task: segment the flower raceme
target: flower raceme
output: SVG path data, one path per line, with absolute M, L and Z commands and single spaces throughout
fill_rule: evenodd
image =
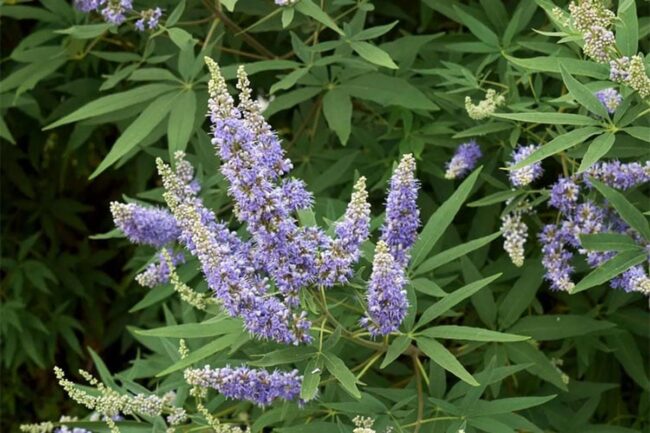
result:
M 588 200 L 581 202 L 581 194 L 584 188 L 591 188 L 590 179 L 596 179 L 615 189 L 625 190 L 650 181 L 650 161 L 643 164 L 637 162 L 625 163 L 618 161 L 597 163 L 584 173 L 567 178 L 561 178 L 551 187 L 549 204 L 560 211 L 561 218 L 557 223 L 545 225 L 539 236 L 542 247 L 542 263 L 546 270 L 546 278 L 555 290 L 570 291 L 575 285 L 571 279 L 573 269 L 571 262 L 575 251 L 586 256 L 587 264 L 594 269 L 614 256 L 613 252 L 588 251 L 582 247 L 580 236 L 601 233 L 619 233 L 629 235 L 642 246 L 647 248 L 647 242 L 621 219 L 606 203 L 601 205 Z M 609 282 L 612 287 L 646 294 L 650 294 L 650 279 L 642 266 L 634 266 Z
M 311 325 L 306 313 L 300 309 L 300 292 L 310 286 L 330 287 L 348 282 L 361 255 L 361 246 L 370 235 L 370 208 L 365 178 L 361 177 L 356 181 L 346 213 L 334 226 L 332 237 L 319 227 L 299 225 L 296 212 L 311 207 L 312 196 L 302 181 L 288 177 L 292 167 L 277 136 L 263 117 L 257 102 L 252 99 L 248 79 L 242 67 L 238 72 L 239 102 L 235 102 L 216 63 L 206 58 L 210 72 L 208 113 L 212 126 L 212 142 L 222 163 L 220 169 L 229 185 L 227 192 L 234 203 L 234 214 L 251 235 L 249 240 L 242 240 L 223 223 L 203 203 L 193 169 L 181 151 L 175 155 L 174 168 L 158 158 L 157 165 L 165 191 L 163 195 L 169 210 L 117 203 L 111 205 L 116 224 L 132 242 L 161 248 L 158 262 L 151 264 L 137 279 L 142 284 L 148 286 L 166 282 L 172 277 L 187 299 L 194 296 L 173 271 L 173 266 L 183 262 L 183 256 L 174 252 L 174 246 L 181 246 L 197 259 L 208 286 L 228 314 L 242 319 L 246 330 L 258 338 L 286 344 L 310 343 Z M 379 253 L 368 290 L 368 315 L 374 336 L 396 331 L 405 315 L 407 304 L 403 289 L 405 284 L 404 269 L 408 263 L 410 249 L 415 241 L 419 224 L 419 212 L 416 202 L 419 184 L 415 176 L 415 158 L 409 154 L 403 156 L 391 179 L 386 204 L 386 219 L 381 231 Z M 378 304 L 382 305 L 386 318 L 378 316 Z

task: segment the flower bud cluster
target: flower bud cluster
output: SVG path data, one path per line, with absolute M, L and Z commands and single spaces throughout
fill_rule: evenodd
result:
M 84 370 L 78 371 L 90 386 L 95 387 L 95 392 L 90 394 L 66 378 L 64 372 L 59 368 L 55 366 L 54 371 L 60 385 L 72 400 L 85 406 L 89 409 L 97 412 L 107 424 L 112 433 L 119 433 L 119 429 L 115 422 L 122 419 L 120 414 L 129 415 L 158 416 L 166 412 L 174 415 L 171 419 L 170 425 L 176 425 L 185 421 L 187 417 L 181 415 L 184 411 L 171 405 L 169 401 L 165 399 L 152 394 L 148 395 L 140 394 L 133 395 L 125 393 L 123 394 L 112 388 L 106 386 Z
M 505 102 L 505 98 L 502 94 L 497 94 L 494 89 L 488 89 L 484 99 L 477 104 L 473 104 L 472 100 L 468 95 L 465 99 L 465 108 L 470 118 L 477 120 L 481 120 L 487 118 L 495 112 L 497 107 L 503 105 Z
M 528 227 L 523 221 L 523 215 L 531 211 L 530 206 L 526 201 L 516 207 L 513 211 L 507 213 L 501 217 L 501 226 L 500 230 L 504 239 L 504 249 L 508 254 L 513 264 L 519 268 L 523 265 L 525 257 L 525 244 L 528 237 Z
M 622 83 L 637 91 L 642 98 L 650 97 L 650 79 L 646 70 L 644 61 L 641 55 L 637 55 L 629 57 L 626 56 L 610 61 L 610 80 L 617 82 Z
M 615 18 L 615 14 L 606 8 L 602 0 L 583 0 L 585 1 L 573 2 L 569 5 L 570 17 L 571 22 L 574 28 L 582 34 L 584 41 L 584 45 L 583 49 L 585 54 L 597 62 L 602 63 L 607 63 L 614 51 L 615 45 L 615 38 L 613 33 L 610 29 L 613 24 Z

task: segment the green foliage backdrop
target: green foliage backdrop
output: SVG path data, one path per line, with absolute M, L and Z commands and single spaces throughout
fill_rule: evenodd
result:
M 611 86 L 609 66 L 584 56 L 582 36 L 563 22 L 554 7 L 567 11 L 568 2 L 491 0 L 470 1 L 304 0 L 280 8 L 270 0 L 135 1 L 139 8 L 160 6 L 164 12 L 158 28 L 138 33 L 131 19 L 119 27 L 105 22 L 98 13 L 83 13 L 64 0 L 0 1 L 2 52 L 0 91 L 0 138 L 2 142 L 1 391 L 2 429 L 74 414 L 84 420 L 67 424 L 105 432 L 105 423 L 88 421 L 88 411 L 72 403 L 58 387 L 51 369 L 57 364 L 79 383 L 78 368 L 84 368 L 121 393 L 176 391 L 176 405 L 197 409 L 181 373 L 184 367 L 246 362 L 259 368 L 296 368 L 305 376 L 302 395 L 319 395 L 299 411 L 295 403 L 276 404 L 264 410 L 214 394 L 205 401 L 209 412 L 225 422 L 249 426 L 253 432 L 351 432 L 355 415 L 372 417 L 378 433 L 391 426 L 398 432 L 650 432 L 650 319 L 647 296 L 610 288 L 607 281 L 633 264 L 648 264 L 648 247 L 625 248 L 596 273 L 578 261 L 575 293 L 551 291 L 544 279 L 536 233 L 556 215 L 547 205 L 549 184 L 602 160 L 647 161 L 650 155 L 650 98 L 621 85 L 621 107 L 610 117 L 593 93 Z M 344 213 L 353 182 L 366 175 L 373 210 L 372 231 L 381 226 L 385 187 L 401 154 L 412 153 L 417 158 L 422 228 L 408 271 L 409 313 L 399 333 L 364 344 L 351 330 L 357 325 L 375 245 L 365 243 L 361 269 L 349 285 L 302 299 L 312 315 L 332 318 L 313 347 L 289 347 L 253 341 L 219 311 L 199 312 L 180 300 L 170 284 L 146 290 L 133 281 L 155 252 L 151 247 L 130 247 L 110 220 L 109 203 L 114 200 L 163 204 L 162 186 L 153 161 L 185 150 L 203 186 L 201 197 L 232 229 L 239 229 L 209 134 L 206 56 L 216 59 L 233 91 L 238 66 L 243 64 L 270 122 L 295 166 L 293 176 L 303 179 L 315 196 L 313 214 L 301 214 L 301 223 L 327 227 Z M 650 15 L 647 0 L 623 0 L 607 4 L 616 14 L 616 43 L 621 55 L 644 53 L 646 70 L 650 70 Z M 499 218 L 526 199 L 538 210 L 527 218 L 530 231 L 524 267 L 515 267 L 503 249 Z M 648 184 L 620 193 L 597 183 L 592 197 L 605 197 L 627 223 L 648 239 Z M 545 174 L 533 188 L 512 190 L 505 167 L 516 144 L 543 144 L 524 164 L 543 161 Z M 481 167 L 462 181 L 445 179 L 445 165 L 459 144 L 475 138 L 484 150 Z M 467 114 L 465 98 L 481 101 L 489 88 L 504 96 L 504 103 L 478 121 Z M 123 432 L 166 431 L 163 417 L 138 417 L 120 427 Z M 195 259 L 178 268 L 181 279 L 201 292 L 206 288 Z M 208 431 L 209 418 L 196 410 L 181 431 Z M 590 249 L 608 251 L 611 239 L 596 236 L 585 240 Z M 189 358 L 178 355 L 179 339 L 187 340 Z

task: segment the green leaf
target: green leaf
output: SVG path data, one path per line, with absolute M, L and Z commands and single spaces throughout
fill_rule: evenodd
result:
M 581 161 L 578 173 L 581 173 L 590 168 L 595 163 L 601 159 L 612 147 L 615 141 L 615 134 L 607 132 L 595 138 L 589 146 Z
M 451 325 L 441 325 L 428 328 L 420 333 L 421 335 L 432 338 L 490 342 L 505 342 L 524 341 L 530 339 L 529 336 L 510 334 L 479 328 L 465 326 Z
M 411 267 L 415 268 L 425 259 L 435 244 L 445 232 L 447 228 L 451 223 L 458 212 L 462 205 L 470 194 L 477 180 L 482 168 L 479 167 L 465 179 L 452 195 L 434 212 L 422 230 L 413 248 L 412 253 Z
M 633 137 L 646 142 L 650 142 L 650 127 L 636 126 L 628 127 L 623 129 L 624 132 Z
M 232 333 L 241 330 L 242 326 L 240 322 L 233 319 L 220 317 L 216 319 L 212 319 L 199 323 L 184 324 L 167 326 L 159 328 L 144 330 L 139 329 L 134 331 L 136 334 L 148 337 L 185 338 L 186 339 L 212 337 Z
M 345 34 L 329 15 L 325 12 L 311 0 L 301 0 L 294 6 L 296 10 L 304 15 L 308 16 L 314 19 L 329 28 L 337 32 L 339 35 L 344 36 Z
M 8 141 L 12 144 L 16 144 L 15 140 L 8 127 L 3 117 L 1 115 L 0 117 L 0 137 L 1 137 Z
M 91 39 L 96 37 L 102 34 L 112 27 L 114 25 L 106 23 L 100 24 L 77 25 L 61 30 L 56 30 L 55 33 L 64 34 L 68 35 L 74 39 L 84 40 L 85 39 Z
M 172 108 L 173 104 L 177 101 L 180 93 L 170 93 L 159 97 L 146 107 L 138 117 L 124 130 L 111 149 L 108 154 L 90 176 L 89 179 L 93 179 L 128 153 L 150 134 L 150 132 L 163 121 Z
M 417 339 L 418 346 L 431 360 L 443 368 L 470 385 L 475 386 L 479 386 L 479 384 L 472 376 L 454 356 L 452 353 L 441 344 L 435 340 L 423 337 Z
M 173 43 L 181 50 L 187 49 L 191 45 L 193 45 L 194 41 L 193 37 L 190 33 L 183 29 L 178 27 L 168 28 L 167 31 L 168 34 Z
M 417 278 L 410 281 L 411 286 L 413 286 L 416 290 L 429 296 L 436 297 L 443 297 L 447 295 L 447 293 L 441 289 L 439 285 L 435 283 L 435 282 L 425 278 Z
M 173 155 L 178 151 L 184 151 L 191 137 L 194 128 L 197 105 L 197 100 L 195 92 L 191 91 L 187 91 L 182 93 L 171 109 L 167 127 L 168 144 L 170 159 L 173 159 Z
M 101 358 L 92 348 L 88 347 L 88 350 L 93 360 L 95 366 L 102 382 L 110 388 L 117 390 L 119 389 L 106 365 Z
M 592 179 L 591 182 L 596 188 L 617 211 L 623 220 L 640 233 L 646 240 L 650 241 L 650 225 L 646 217 L 635 207 L 627 200 L 623 194 L 601 182 Z
M 606 337 L 607 346 L 614 351 L 614 355 L 632 379 L 646 391 L 650 391 L 650 381 L 646 373 L 647 361 L 641 354 L 638 348 L 638 344 L 630 333 L 626 331 L 621 331 Z
M 296 69 L 285 76 L 279 81 L 273 84 L 270 89 L 270 93 L 273 94 L 279 90 L 285 90 L 289 89 L 295 85 L 297 81 L 306 75 L 309 71 L 309 67 Z
M 641 250 L 634 250 L 632 251 L 625 251 L 621 252 L 611 259 L 601 265 L 592 271 L 579 282 L 569 293 L 575 294 L 606 282 L 624 272 L 633 266 L 640 264 L 647 260 L 647 254 Z
M 552 394 L 554 395 L 542 396 L 516 397 L 499 399 L 490 401 L 479 400 L 470 410 L 469 415 L 473 417 L 503 414 L 509 414 L 518 411 L 541 405 L 555 398 L 558 395 Z
M 617 46 L 625 56 L 632 56 L 636 54 L 638 50 L 639 30 L 639 21 L 637 17 L 637 7 L 634 0 L 621 0 L 618 5 L 618 11 L 617 15 L 619 19 L 616 22 L 616 38 Z
M 474 294 L 501 276 L 500 273 L 468 284 L 455 291 L 450 293 L 446 296 L 425 310 L 417 324 L 415 329 L 419 328 L 430 322 L 448 311 L 456 305 Z
M 588 138 L 601 132 L 600 128 L 590 127 L 580 128 L 558 136 L 554 139 L 541 147 L 526 158 L 518 163 L 506 168 L 509 170 L 519 169 L 523 167 L 544 159 L 550 156 L 582 143 Z
M 307 100 L 320 93 L 321 93 L 322 89 L 318 87 L 306 87 L 298 89 L 282 94 L 271 101 L 268 107 L 264 112 L 264 114 L 267 118 L 278 112 L 291 108 L 298 104 Z
M 192 352 L 186 357 L 173 364 L 156 375 L 156 377 L 161 377 L 182 369 L 189 367 L 189 366 L 227 348 L 248 338 L 244 333 L 234 333 L 232 334 L 228 334 L 215 340 Z
M 498 309 L 499 323 L 502 328 L 510 327 L 530 305 L 543 281 L 544 269 L 539 261 L 527 262 L 525 270 L 510 289 L 506 295 L 501 301 Z
M 63 125 L 83 120 L 124 109 L 137 104 L 148 101 L 165 93 L 178 88 L 178 86 L 167 84 L 148 84 L 131 90 L 110 95 L 96 99 L 76 110 L 72 113 L 45 127 L 44 130 L 48 130 Z
M 399 21 L 395 21 L 385 25 L 377 26 L 365 29 L 356 34 L 351 39 L 357 41 L 373 39 L 383 35 L 393 29 L 397 25 Z
M 461 23 L 465 25 L 477 38 L 488 45 L 495 48 L 499 48 L 499 40 L 497 35 L 488 27 L 480 21 L 459 7 L 455 5 L 453 7 Z
M 283 29 L 286 29 L 292 22 L 294 18 L 295 13 L 295 9 L 292 7 L 285 7 L 282 12 L 281 20 Z
M 303 375 L 303 379 L 300 396 L 302 400 L 308 401 L 314 398 L 316 395 L 322 372 L 323 364 L 322 358 L 318 357 L 310 361 L 305 368 Z
M 537 124 L 564 125 L 576 125 L 580 126 L 591 125 L 597 125 L 598 121 L 590 117 L 582 115 L 569 113 L 560 113 L 529 112 L 525 113 L 495 113 L 491 115 L 493 117 L 512 120 L 520 122 L 525 122 Z
M 297 347 L 292 347 L 284 349 L 279 349 L 271 352 L 265 353 L 258 359 L 249 362 L 249 365 L 260 367 L 270 367 L 284 364 L 293 363 L 307 359 L 311 357 L 316 353 L 316 349 L 312 347 L 301 346 Z
M 400 106 L 411 109 L 420 110 L 436 110 L 438 107 L 425 95 L 419 90 L 407 81 L 398 77 L 394 77 L 378 73 L 368 73 L 343 83 L 339 88 L 353 97 L 372 101 L 384 106 Z
M 165 23 L 165 27 L 171 27 L 175 25 L 182 16 L 182 15 L 185 10 L 186 4 L 186 0 L 180 0 L 172 11 L 169 15 Z
M 509 190 L 507 191 L 501 191 L 494 193 L 475 201 L 471 202 L 466 205 L 469 207 L 481 207 L 503 202 L 509 199 L 521 194 L 521 192 L 516 190 Z
M 358 156 L 358 152 L 351 152 L 346 155 L 341 157 L 325 171 L 317 177 L 310 184 L 312 191 L 316 194 L 323 191 L 328 188 L 335 185 L 341 181 L 347 173 L 352 164 Z
M 501 235 L 500 231 L 456 246 L 439 253 L 423 262 L 423 263 L 416 268 L 413 274 L 417 275 L 429 272 L 454 260 L 480 248 L 488 244 Z
M 585 316 L 568 315 L 553 315 L 527 316 L 521 319 L 507 331 L 524 335 L 528 335 L 537 340 L 541 341 L 556 340 L 585 335 L 610 329 L 615 327 L 616 325 L 610 322 L 595 320 Z
M 481 136 L 512 129 L 512 124 L 505 122 L 488 122 L 466 129 L 453 135 L 452 138 L 461 138 Z
M 357 380 L 356 377 L 339 357 L 329 352 L 323 352 L 322 355 L 324 362 L 326 368 L 338 381 L 347 392 L 353 397 L 357 399 L 361 399 L 361 394 L 356 385 Z
M 504 53 L 504 57 L 511 63 L 529 70 L 539 72 L 544 72 L 561 73 L 560 66 L 563 66 L 567 71 L 573 75 L 585 76 L 598 79 L 608 79 L 609 75 L 609 69 L 608 65 L 598 64 L 591 61 L 580 60 L 572 58 L 562 57 L 536 57 L 524 59 L 512 57 Z
M 616 233 L 600 233 L 598 234 L 592 234 L 580 235 L 580 242 L 582 247 L 588 250 L 597 251 L 626 251 L 638 249 L 641 247 L 632 239 L 627 235 Z
M 391 69 L 398 69 L 398 66 L 394 62 L 388 53 L 377 47 L 367 42 L 359 41 L 352 41 L 350 44 L 353 50 L 363 58 L 371 63 Z
M 221 4 L 223 4 L 229 12 L 233 12 L 236 4 L 238 0 L 221 0 Z
M 573 77 L 567 70 L 565 66 L 560 65 L 560 67 L 562 78 L 571 96 L 580 104 L 593 113 L 603 118 L 608 118 L 608 113 L 605 107 L 589 89 Z
M 349 138 L 351 130 L 352 110 L 352 104 L 350 96 L 345 92 L 336 88 L 325 93 L 323 100 L 323 114 L 329 126 L 337 135 L 342 144 L 345 145 Z
M 509 358 L 516 363 L 531 365 L 527 369 L 530 373 L 554 385 L 563 391 L 567 391 L 566 379 L 554 364 L 538 349 L 530 342 L 516 342 L 504 346 Z
M 410 346 L 412 339 L 406 336 L 399 336 L 393 340 L 387 349 L 386 354 L 380 366 L 381 370 L 382 369 L 389 365 L 396 359 Z

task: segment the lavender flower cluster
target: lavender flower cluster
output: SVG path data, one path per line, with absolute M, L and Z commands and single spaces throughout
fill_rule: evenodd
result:
M 647 248 L 640 235 L 628 226 L 612 209 L 605 205 L 600 205 L 590 200 L 581 201 L 583 189 L 591 187 L 588 179 L 594 178 L 616 189 L 625 190 L 650 181 L 650 160 L 643 164 L 635 162 L 631 163 L 622 163 L 618 161 L 598 163 L 582 174 L 560 179 L 551 187 L 549 204 L 560 211 L 562 217 L 558 223 L 545 225 L 539 236 L 542 247 L 542 263 L 546 270 L 545 278 L 550 282 L 552 288 L 556 290 L 569 291 L 575 286 L 571 277 L 574 270 L 571 261 L 575 251 L 586 256 L 588 265 L 595 269 L 613 256 L 614 252 L 597 252 L 584 249 L 580 240 L 580 235 L 610 232 L 628 234 L 639 243 Z M 650 279 L 642 266 L 638 265 L 631 268 L 610 282 L 611 287 L 650 294 Z
M 138 18 L 135 23 L 135 27 L 140 31 L 147 29 L 153 30 L 158 27 L 160 18 L 162 17 L 162 10 L 158 7 L 140 11 L 134 11 L 132 0 L 75 0 L 74 4 L 77 9 L 83 12 L 88 13 L 92 11 L 98 12 L 107 23 L 113 24 L 118 26 L 122 24 L 131 16 Z
M 111 208 L 116 224 L 132 242 L 162 248 L 159 259 L 137 277 L 145 287 L 167 282 L 171 275 L 170 267 L 183 262 L 185 257 L 173 251 L 173 244 L 179 244 L 197 258 L 208 286 L 230 315 L 242 319 L 247 330 L 259 338 L 287 344 L 309 343 L 311 324 L 305 312 L 300 310 L 300 291 L 311 285 L 327 287 L 347 283 L 353 272 L 353 265 L 359 260 L 361 244 L 369 238 L 370 208 L 364 177 L 359 178 L 354 186 L 350 202 L 342 219 L 334 225 L 334 236 L 329 236 L 320 227 L 300 226 L 295 211 L 310 208 L 313 198 L 302 181 L 286 177 L 293 165 L 285 155 L 278 138 L 263 117 L 257 103 L 252 100 L 247 76 L 241 68 L 238 73 L 239 103 L 235 104 L 217 65 L 210 59 L 206 59 L 211 75 L 209 86 L 209 115 L 212 125 L 212 141 L 222 162 L 220 170 L 229 183 L 228 194 L 234 201 L 234 214 L 252 236 L 243 242 L 207 209 L 198 195 L 199 189 L 193 169 L 180 152 L 176 156 L 174 169 L 160 160 L 156 161 L 166 191 L 163 195 L 170 211 L 133 204 L 112 203 Z M 415 241 L 419 224 L 419 213 L 416 202 L 419 184 L 415 176 L 415 159 L 405 154 L 391 179 L 386 206 L 386 217 L 368 291 L 368 315 L 362 322 L 374 335 L 385 334 L 398 329 L 407 308 L 404 271 L 409 259 L 409 250 Z M 401 274 L 399 278 L 381 276 Z

